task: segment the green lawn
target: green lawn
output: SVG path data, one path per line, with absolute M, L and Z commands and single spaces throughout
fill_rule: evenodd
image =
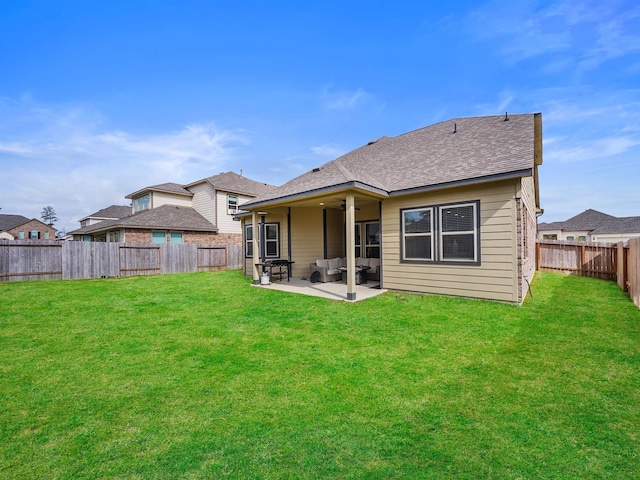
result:
M 485 301 L 392 293 L 354 304 L 252 288 L 248 279 L 236 271 L 80 281 L 50 281 L 0 284 L 0 479 L 332 478 L 541 479 L 638 478 L 640 461 L 640 312 L 613 282 L 540 273 L 532 285 L 535 304 L 529 300 L 521 307 Z

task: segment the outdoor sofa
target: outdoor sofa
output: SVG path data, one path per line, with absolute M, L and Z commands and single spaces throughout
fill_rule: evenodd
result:
M 343 278 L 339 267 L 346 267 L 346 257 L 338 257 L 330 259 L 319 259 L 314 263 L 310 263 L 310 281 L 325 282 L 339 281 Z M 356 257 L 356 266 L 367 266 L 372 267 L 367 272 L 367 279 L 380 281 L 380 259 L 374 258 Z M 315 276 L 313 272 L 318 272 Z

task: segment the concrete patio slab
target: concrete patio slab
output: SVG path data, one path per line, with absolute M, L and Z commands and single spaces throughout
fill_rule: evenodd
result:
M 347 300 L 347 285 L 341 282 L 312 283 L 308 280 L 296 279 L 292 278 L 289 283 L 286 280 L 273 282 L 268 285 L 254 285 L 255 287 L 313 296 L 337 300 L 353 302 L 371 298 L 386 292 L 386 290 L 380 288 L 379 282 L 375 282 L 369 281 L 366 285 L 356 285 L 356 300 Z

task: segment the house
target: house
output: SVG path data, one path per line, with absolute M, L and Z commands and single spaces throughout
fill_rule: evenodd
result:
M 546 223 L 539 223 L 538 228 L 538 239 L 545 240 L 608 242 L 614 243 L 627 240 L 634 237 L 640 237 L 640 216 L 628 217 L 616 217 L 591 209 L 589 209 L 565 221 Z
M 81 228 L 96 224 L 102 221 L 109 220 L 117 220 L 131 214 L 131 206 L 127 206 L 111 205 L 111 206 L 100 210 L 79 220 Z
M 21 215 L 0 214 L 0 240 L 20 240 L 24 239 L 37 240 L 55 240 L 56 229 L 36 219 L 29 219 Z
M 72 232 L 73 240 L 141 243 L 193 243 L 240 244 L 242 240 L 242 230 L 239 222 L 233 220 L 239 204 L 271 190 L 274 186 L 254 181 L 233 172 L 226 172 L 185 185 L 170 182 L 143 188 L 126 196 L 132 202 L 130 207 L 111 206 L 81 220 L 81 228 Z
M 346 257 L 346 291 L 348 299 L 355 300 L 356 262 L 378 259 L 381 288 L 394 290 L 463 296 L 521 303 L 535 270 L 536 215 L 541 214 L 538 183 L 538 167 L 542 162 L 542 119 L 540 113 L 515 115 L 457 118 L 393 137 L 383 137 L 301 175 L 273 190 L 241 205 L 248 213 L 241 216 L 244 231 L 245 273 L 253 276 L 254 283 L 259 283 L 263 260 L 274 259 L 289 260 L 293 277 L 308 278 L 316 260 Z

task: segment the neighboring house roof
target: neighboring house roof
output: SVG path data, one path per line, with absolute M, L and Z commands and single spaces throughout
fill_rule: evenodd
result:
M 314 192 L 351 186 L 360 187 L 385 196 L 503 178 L 532 175 L 534 166 L 540 164 L 542 159 L 535 156 L 534 122 L 537 114 L 510 114 L 507 121 L 504 116 L 494 116 L 459 118 L 442 122 L 394 137 L 382 137 L 298 177 L 276 189 L 244 204 L 242 208 L 253 207 L 288 198 L 307 195 Z
M 589 209 L 565 221 L 546 223 L 539 224 L 538 231 L 559 230 L 584 231 L 589 231 L 593 229 L 598 225 L 610 220 L 616 219 L 616 217 L 591 209 Z
M 183 195 L 191 197 L 193 196 L 193 193 L 188 190 L 181 185 L 176 183 L 169 182 L 161 184 L 147 187 L 125 196 L 125 198 L 133 198 L 138 196 L 146 192 L 150 192 L 155 191 Z
M 538 231 L 550 231 L 554 230 L 571 231 L 586 231 L 592 234 L 619 233 L 640 233 L 640 216 L 628 217 L 616 217 L 591 209 L 589 209 L 565 221 L 546 223 L 540 223 L 538 226 Z
M 0 231 L 6 231 L 15 228 L 28 222 L 31 220 L 21 215 L 4 214 L 0 214 Z
M 115 219 L 118 219 L 126 216 L 131 215 L 131 206 L 124 206 L 112 205 L 92 214 L 80 219 L 80 221 L 90 218 Z
M 144 211 L 116 220 L 107 220 L 72 231 L 70 234 L 94 234 L 106 231 L 122 228 L 149 229 L 163 229 L 196 231 L 217 232 L 217 227 L 212 224 L 201 215 L 194 208 L 167 204 L 156 208 Z
M 622 233 L 640 233 L 640 216 L 635 216 L 633 217 L 620 217 L 609 220 L 600 225 L 591 232 L 593 234 Z
M 233 193 L 243 194 L 253 197 L 266 194 L 277 188 L 276 186 L 252 180 L 245 177 L 234 172 L 228 171 L 186 185 L 185 188 L 205 182 L 211 184 L 215 189 Z

